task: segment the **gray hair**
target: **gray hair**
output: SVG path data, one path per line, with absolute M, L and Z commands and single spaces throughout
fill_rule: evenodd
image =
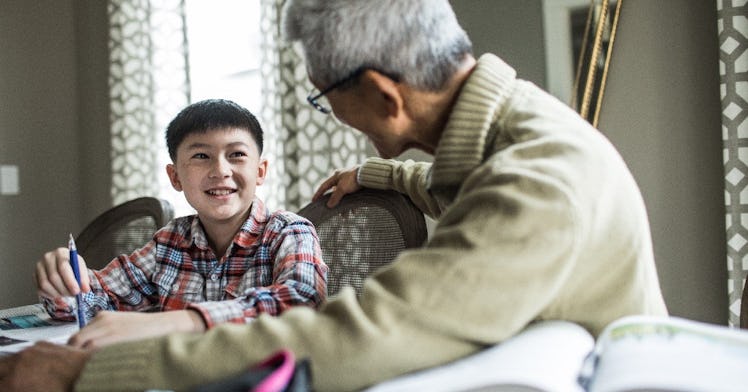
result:
M 437 91 L 450 79 L 468 55 L 472 55 L 472 45 L 466 33 L 460 26 L 452 9 L 447 0 L 289 0 L 284 9 L 284 32 L 287 42 L 300 41 L 306 58 L 308 72 L 317 83 L 328 85 L 345 77 L 363 67 L 371 68 L 390 76 L 394 75 L 401 81 L 417 89 Z

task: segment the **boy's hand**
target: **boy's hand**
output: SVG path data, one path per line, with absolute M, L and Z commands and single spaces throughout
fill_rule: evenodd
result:
M 363 188 L 357 183 L 358 166 L 352 168 L 343 170 L 336 170 L 333 175 L 324 181 L 319 187 L 312 198 L 313 201 L 318 199 L 324 195 L 328 190 L 332 189 L 332 193 L 328 201 L 327 206 L 332 207 L 336 206 L 344 195 L 358 191 Z
M 193 310 L 179 310 L 153 313 L 114 311 L 101 311 L 82 329 L 69 339 L 68 344 L 75 347 L 84 348 L 98 348 L 116 343 L 160 336 L 176 332 L 200 332 L 205 331 L 206 327 L 202 318 L 198 312 Z
M 37 286 L 39 295 L 52 299 L 59 297 L 76 295 L 80 292 L 86 292 L 90 291 L 90 283 L 86 265 L 82 257 L 78 256 L 78 263 L 80 272 L 81 284 L 79 287 L 72 269 L 69 258 L 69 249 L 61 247 L 46 253 L 42 259 L 37 262 L 35 275 L 35 279 Z
M 0 391 L 14 392 L 57 391 L 63 392 L 71 391 L 85 364 L 91 356 L 92 352 L 71 347 L 44 342 L 40 342 L 18 353 L 5 357 L 0 357 Z

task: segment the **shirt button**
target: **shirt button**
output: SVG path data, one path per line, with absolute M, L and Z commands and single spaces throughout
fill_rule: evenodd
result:
M 177 283 L 173 284 L 171 288 L 173 292 L 175 292 L 179 289 L 179 285 L 180 284 Z
M 215 274 L 211 274 L 210 279 L 213 281 L 217 281 L 218 279 L 218 275 L 214 273 Z

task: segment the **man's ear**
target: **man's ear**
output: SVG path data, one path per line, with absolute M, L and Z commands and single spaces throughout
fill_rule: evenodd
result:
M 170 180 L 171 184 L 176 191 L 182 191 L 183 189 L 180 181 L 175 167 L 174 164 L 167 164 L 166 169 L 167 174 Z
M 363 90 L 374 95 L 370 97 L 373 111 L 381 116 L 392 117 L 396 118 L 404 113 L 405 105 L 404 95 L 400 88 L 401 85 L 389 77 L 375 70 L 366 70 L 361 76 L 359 82 L 363 84 Z

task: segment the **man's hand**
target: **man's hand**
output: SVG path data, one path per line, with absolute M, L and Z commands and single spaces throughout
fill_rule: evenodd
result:
M 42 259 L 37 262 L 35 277 L 39 295 L 52 299 L 57 297 L 72 296 L 77 294 L 81 291 L 86 292 L 90 291 L 90 284 L 88 272 L 85 262 L 79 254 L 78 261 L 81 280 L 81 285 L 79 287 L 72 269 L 69 258 L 69 249 L 61 247 L 46 253 Z
M 313 201 L 318 199 L 324 195 L 328 190 L 332 189 L 332 192 L 327 204 L 328 207 L 335 207 L 345 195 L 351 193 L 358 191 L 362 188 L 357 182 L 358 166 L 352 168 L 343 170 L 336 170 L 333 175 L 324 181 L 319 187 L 312 199 Z
M 32 392 L 39 391 L 62 392 L 71 391 L 85 364 L 93 352 L 71 347 L 44 342 L 39 342 L 25 350 L 7 357 L 0 357 L 0 391 L 9 392 Z
M 68 345 L 80 348 L 98 348 L 116 343 L 160 336 L 175 332 L 203 332 L 206 328 L 205 323 L 197 311 L 189 310 L 180 310 L 154 313 L 101 311 L 86 326 L 68 340 Z

